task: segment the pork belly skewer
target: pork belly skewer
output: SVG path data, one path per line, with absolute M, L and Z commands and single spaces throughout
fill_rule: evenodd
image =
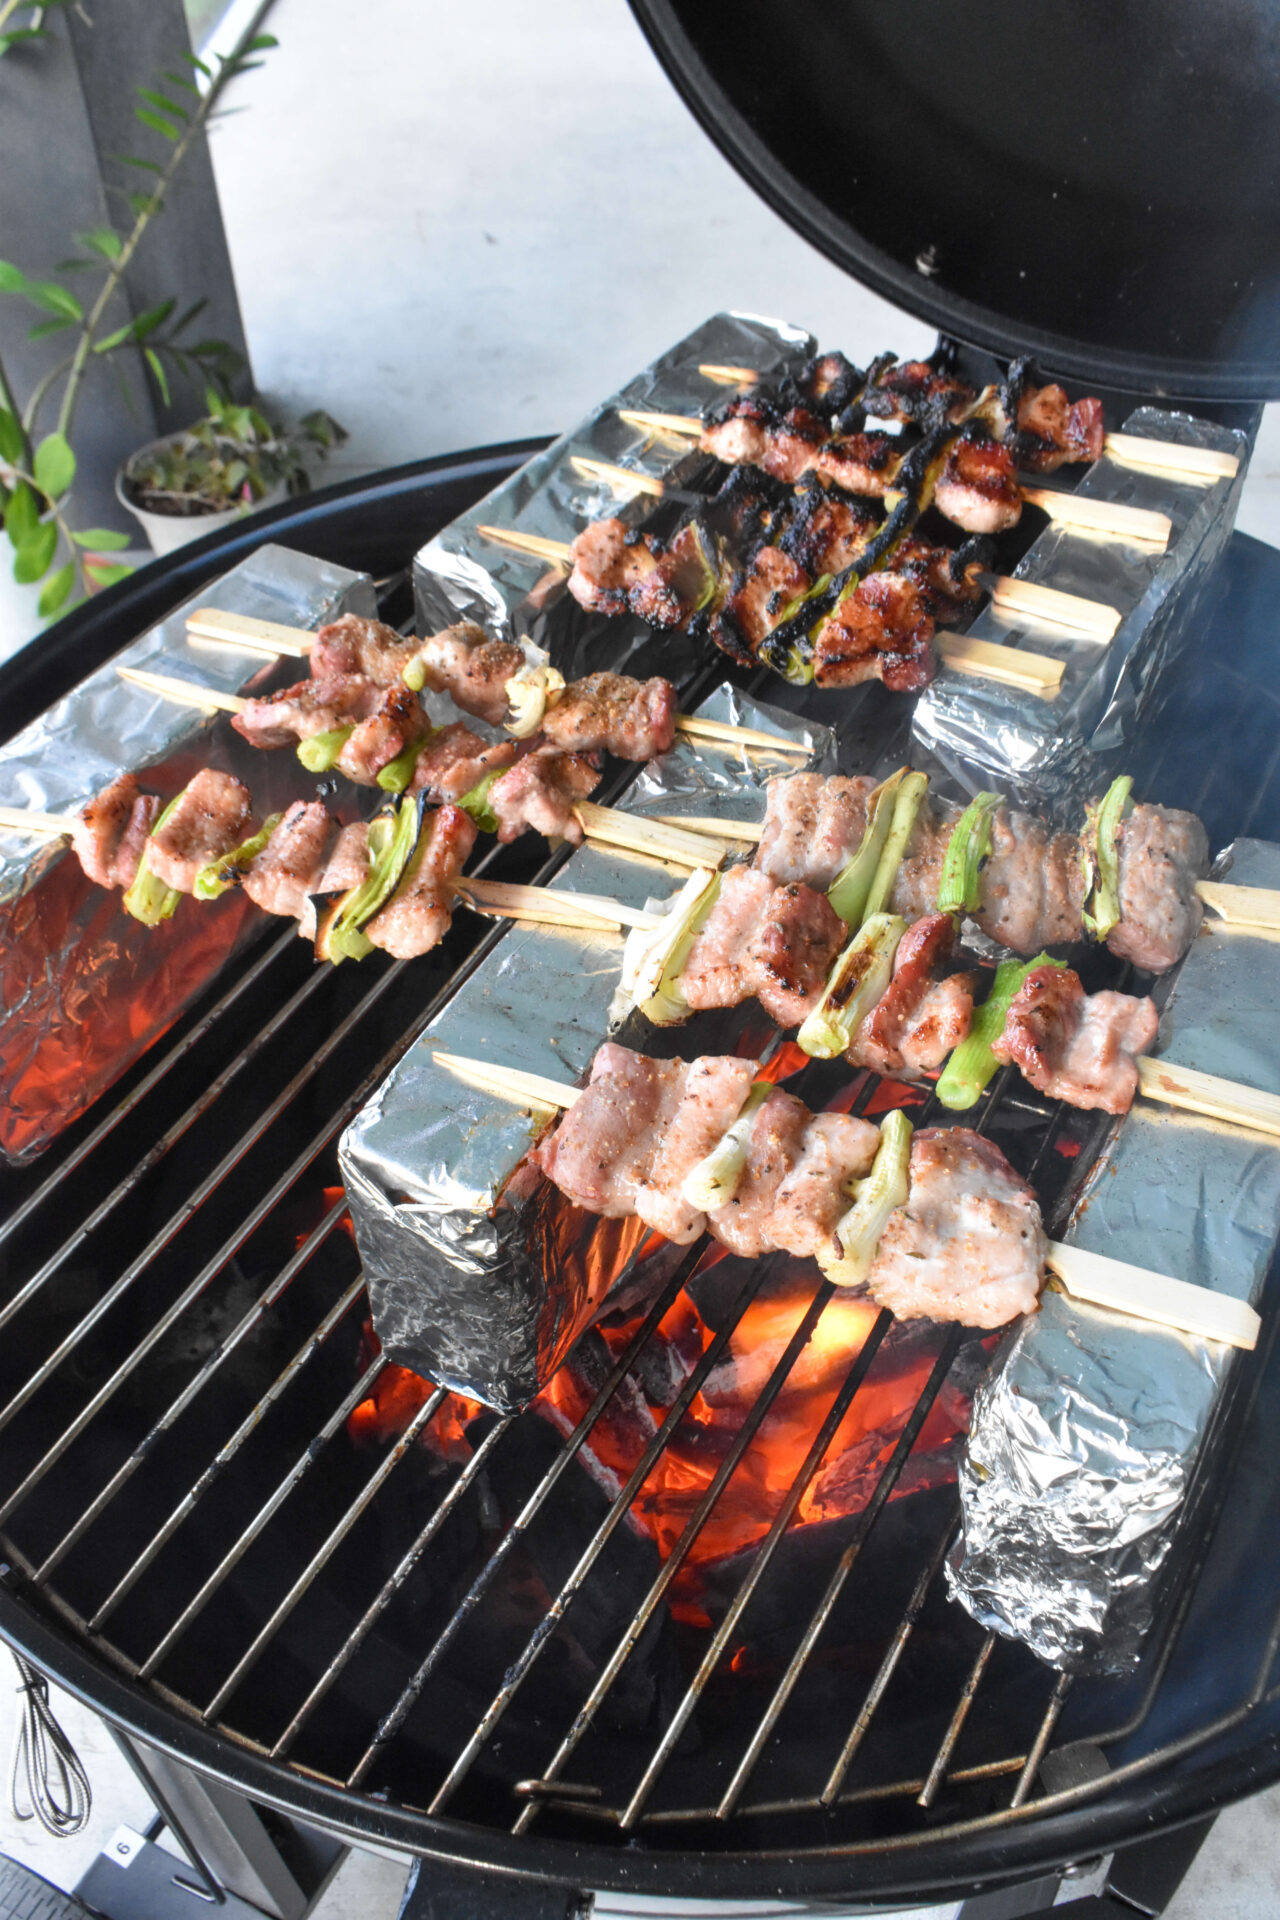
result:
M 658 1062 L 609 1043 L 596 1053 L 587 1087 L 574 1089 L 537 1076 L 440 1052 L 434 1059 L 467 1085 L 519 1104 L 564 1111 L 564 1117 L 530 1158 L 579 1207 L 610 1218 L 637 1215 L 668 1237 L 691 1243 L 705 1230 L 733 1252 L 752 1257 L 777 1250 L 816 1260 L 830 1283 L 858 1288 L 896 1314 L 996 1328 L 1034 1307 L 1047 1266 L 1075 1296 L 1246 1348 L 1255 1345 L 1261 1325 L 1254 1310 L 1221 1295 L 1047 1241 L 1035 1197 L 992 1143 L 963 1128 L 913 1130 L 902 1112 L 891 1113 L 879 1129 L 849 1114 L 815 1113 L 779 1087 L 751 1083 L 756 1063 L 730 1057 Z

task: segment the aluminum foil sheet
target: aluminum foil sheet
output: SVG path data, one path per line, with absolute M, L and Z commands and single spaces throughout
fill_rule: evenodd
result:
M 1053 701 L 943 667 L 916 707 L 912 729 L 918 742 L 939 758 L 969 794 L 994 783 L 1019 803 L 1062 800 L 1104 784 L 1107 761 L 1131 743 L 1184 636 L 1191 632 L 1233 527 L 1250 451 L 1245 434 L 1186 415 L 1142 406 L 1127 418 L 1123 431 L 1148 438 L 1239 454 L 1238 475 L 1206 485 L 1129 466 L 1107 454 L 1088 469 L 1074 492 L 1168 514 L 1174 529 L 1167 550 L 1051 525 L 1040 534 L 1014 571 L 1016 577 L 1105 603 L 1123 613 L 1122 625 L 1108 644 L 1072 636 L 1048 623 L 1010 617 L 987 604 L 968 630 L 975 637 L 1049 655 L 1066 663 L 1061 689 Z
M 88 882 L 67 842 L 0 830 L 0 1154 L 15 1162 L 37 1154 L 119 1077 L 212 979 L 227 957 L 269 921 L 238 889 L 211 904 L 184 901 L 172 919 L 150 930 L 123 913 L 119 895 Z M 185 639 L 185 614 L 198 604 L 310 628 L 344 611 L 377 612 L 368 577 L 277 546 L 264 546 L 216 583 L 209 583 L 0 748 L 0 804 L 57 813 L 75 812 L 121 773 L 130 769 L 169 798 L 205 763 L 236 772 L 251 788 L 259 816 L 314 790 L 292 753 L 263 754 L 238 738 L 223 715 L 209 717 L 121 681 L 115 667 L 127 663 L 231 693 L 297 676 L 297 662 L 284 669 L 241 651 L 196 647 Z
M 467 1088 L 433 1060 L 436 1049 L 538 1073 L 570 1085 L 583 1076 L 608 1032 L 608 1008 L 620 976 L 623 937 L 515 925 L 462 985 L 347 1130 L 340 1143 L 340 1163 L 379 1338 L 390 1359 L 501 1410 L 512 1411 L 532 1399 L 624 1274 L 629 1289 L 661 1284 L 673 1251 L 637 1220 L 602 1220 L 575 1207 L 524 1163 L 550 1116 Z M 807 759 L 678 742 L 672 753 L 648 765 L 622 804 L 650 811 L 707 811 L 710 800 L 741 817 L 760 817 L 762 783 L 774 773 L 821 763 L 834 747 L 828 730 L 763 707 L 725 686 L 700 703 L 699 713 L 778 733 L 809 748 Z M 633 906 L 674 894 L 685 875 L 646 858 L 586 845 L 575 852 L 551 884 L 564 890 L 608 895 Z M 681 1029 L 655 1031 L 638 1017 L 618 1037 L 672 1056 L 680 1052 Z M 699 1023 L 698 1051 L 731 1049 L 742 1018 Z
M 1124 1671 L 1135 1662 L 1189 1510 L 1215 1458 L 1214 1443 L 1243 1356 L 1228 1348 L 1081 1304 L 1047 1287 L 1038 1312 L 1019 1324 L 978 1397 L 961 1472 L 963 1539 L 948 1573 L 952 1593 L 981 1625 L 1023 1641 L 1053 1666 L 1097 1672 Z M 1140 1100 L 1115 1129 L 1073 1210 L 1066 1241 L 1258 1304 L 1280 1233 L 1280 1142 Z M 1182 964 L 1165 1007 L 1155 1051 L 1172 1062 L 1280 1093 L 1280 942 L 1216 930 L 1202 935 Z M 1230 852 L 1230 879 L 1241 885 L 1280 888 L 1280 845 L 1243 839 Z

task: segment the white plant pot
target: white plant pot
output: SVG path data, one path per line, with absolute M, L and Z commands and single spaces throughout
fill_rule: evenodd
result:
M 229 527 L 253 512 L 279 503 L 287 497 L 288 483 L 282 479 L 269 489 L 261 500 L 250 505 L 239 505 L 223 510 L 190 515 L 163 515 L 146 510 L 130 500 L 124 486 L 124 471 L 122 467 L 116 474 L 115 490 L 118 500 L 139 522 L 154 554 L 165 555 L 207 534 Z M 174 436 L 165 436 L 163 440 L 150 443 L 136 451 L 145 452 Z

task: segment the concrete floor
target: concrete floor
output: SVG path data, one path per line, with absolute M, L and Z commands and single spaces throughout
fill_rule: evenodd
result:
M 352 431 L 330 471 L 333 478 L 446 450 L 559 429 L 709 312 L 724 306 L 784 314 L 860 359 L 890 345 L 902 354 L 929 350 L 930 331 L 850 281 L 774 217 L 723 161 L 677 100 L 621 0 L 489 0 L 485 7 L 453 8 L 434 0 L 384 0 L 354 11 L 342 0 L 278 0 L 269 24 L 282 44 L 246 82 L 215 139 L 215 162 L 247 332 L 260 388 L 293 415 L 323 404 Z M 1226 1813 L 1169 1913 L 1169 1920 L 1255 1920 L 1280 1913 L 1280 1789 Z M 97 1797 L 91 1832 L 66 1843 L 0 1817 L 0 1846 L 68 1888 L 117 1824 L 146 1821 L 141 1792 L 92 1718 L 67 1701 L 60 1709 L 89 1767 Z M 378 1920 L 396 1913 L 404 1869 L 369 1855 L 347 1862 L 320 1912 Z M 1280 407 L 1269 408 L 1239 517 L 1242 529 L 1280 545 Z M 33 630 L 29 602 L 0 599 L 0 658 Z M 12 1702 L 0 1654 L 0 1754 L 8 1747 Z

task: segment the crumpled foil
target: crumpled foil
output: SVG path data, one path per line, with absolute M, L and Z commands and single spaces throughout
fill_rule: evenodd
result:
M 214 903 L 182 902 L 172 919 L 151 930 L 125 915 L 118 894 L 87 880 L 67 842 L 0 829 L 0 1149 L 9 1161 L 22 1161 L 43 1150 L 137 1059 L 209 983 L 229 956 L 270 922 L 238 889 Z M 270 544 L 198 593 L 91 675 L 0 749 L 0 804 L 57 813 L 75 812 L 126 769 L 169 798 L 206 763 L 234 772 L 251 787 L 259 817 L 309 791 L 294 754 L 263 754 L 238 738 L 224 714 L 210 717 L 121 680 L 117 665 L 141 667 L 227 692 L 240 692 L 281 676 L 276 663 L 238 650 L 192 646 L 185 637 L 185 615 L 198 604 L 309 628 L 346 611 L 374 614 L 377 606 L 368 577 Z M 285 680 L 301 670 L 291 661 Z
M 642 1293 L 646 1265 L 659 1286 L 672 1252 L 641 1221 L 600 1219 L 573 1206 L 525 1161 L 550 1116 L 471 1089 L 433 1061 L 436 1049 L 540 1074 L 569 1085 L 583 1076 L 608 1032 L 608 1009 L 620 976 L 623 936 L 514 925 L 451 999 L 344 1133 L 339 1158 L 378 1336 L 389 1359 L 503 1411 L 514 1411 L 536 1395 L 619 1279 Z M 763 782 L 776 773 L 819 764 L 833 749 L 831 733 L 722 687 L 699 705 L 699 714 L 776 733 L 809 749 L 806 757 L 678 740 L 671 753 L 647 765 L 621 803 L 629 811 L 709 812 L 712 804 L 735 817 L 761 817 Z M 578 848 L 550 885 L 560 890 L 606 895 L 633 906 L 675 894 L 685 875 L 648 858 L 588 845 Z M 684 1030 L 655 1030 L 636 1015 L 619 1036 L 635 1046 L 677 1055 Z M 697 1051 L 731 1050 L 741 1017 L 715 1027 L 700 1020 Z
M 1205 484 L 1132 467 L 1107 454 L 1089 468 L 1073 491 L 1086 496 L 1159 511 L 1171 517 L 1173 531 L 1167 550 L 1049 524 L 1014 570 L 1013 576 L 1104 603 L 1123 613 L 1122 624 L 1109 644 L 1069 635 L 1061 628 L 984 606 L 968 630 L 973 637 L 1049 655 L 1066 663 L 1060 692 L 1051 700 L 943 667 L 917 703 L 913 723 L 914 738 L 945 765 L 968 794 L 996 782 L 1014 801 L 1063 800 L 1105 784 L 1106 761 L 1131 743 L 1183 639 L 1192 629 L 1232 530 L 1248 463 L 1249 439 L 1240 432 L 1182 414 L 1142 406 L 1127 418 L 1123 431 L 1148 438 L 1239 454 L 1237 476 Z
M 964 1534 L 947 1576 L 952 1593 L 980 1624 L 1026 1643 L 1052 1666 L 1096 1672 L 1126 1671 L 1137 1659 L 1185 1521 L 1210 1468 L 1242 1357 L 1233 1349 L 1083 1304 L 1046 1287 L 1039 1310 L 1018 1326 L 977 1399 L 960 1478 Z M 1280 1233 L 1280 1141 L 1139 1099 L 1113 1133 L 1072 1212 L 1067 1242 L 1258 1304 Z M 1172 1063 L 1280 1093 L 1280 943 L 1214 928 L 1212 921 L 1182 964 L 1165 1007 L 1155 1051 Z M 1242 839 L 1229 852 L 1232 883 L 1280 888 L 1280 845 Z

